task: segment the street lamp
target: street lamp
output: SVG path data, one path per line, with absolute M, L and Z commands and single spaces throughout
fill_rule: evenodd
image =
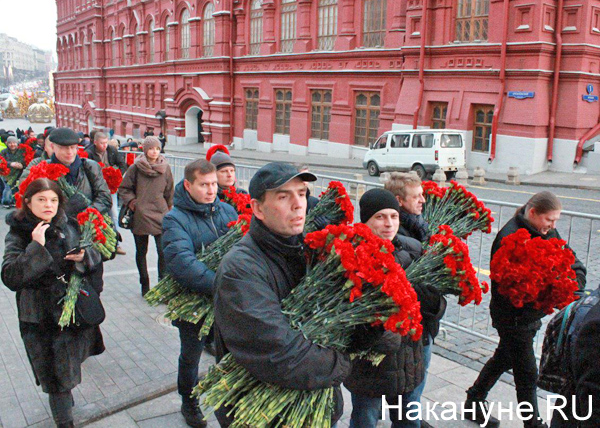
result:
M 166 115 L 167 117 L 165 110 L 160 110 L 155 113 L 155 118 L 159 119 L 161 132 L 165 137 L 166 135 L 166 131 L 165 127 L 166 123 Z

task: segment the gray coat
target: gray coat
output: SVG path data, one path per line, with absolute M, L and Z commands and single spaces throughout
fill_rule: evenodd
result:
M 135 200 L 135 208 L 132 232 L 136 235 L 161 235 L 163 218 L 173 206 L 174 182 L 171 170 L 165 158 L 161 155 L 155 164 L 150 164 L 142 154 L 128 170 L 118 190 L 118 194 L 124 205 L 129 205 L 131 201 Z
M 66 290 L 66 285 L 56 277 L 64 275 L 66 280 L 76 269 L 83 277 L 84 281 L 91 281 L 94 274 L 101 266 L 100 254 L 91 248 L 87 250 L 84 262 L 75 264 L 64 260 L 67 251 L 78 244 L 80 238 L 78 224 L 73 220 L 69 219 L 60 211 L 53 221 L 46 233 L 46 244 L 42 246 L 31 238 L 31 233 L 38 223 L 37 219 L 26 217 L 22 220 L 17 218 L 14 212 L 9 214 L 6 221 L 10 228 L 5 240 L 5 251 L 2 266 L 2 280 L 7 287 L 16 293 L 20 332 L 37 382 L 46 393 L 69 391 L 81 382 L 81 365 L 88 356 L 103 353 L 104 347 L 99 327 L 82 328 L 70 326 L 62 331 L 58 325 L 61 309 L 59 302 Z

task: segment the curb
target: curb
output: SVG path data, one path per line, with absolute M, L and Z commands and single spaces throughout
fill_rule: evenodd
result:
M 580 185 L 576 184 L 556 183 L 534 182 L 524 182 L 522 181 L 520 185 L 514 186 L 513 187 L 529 186 L 548 187 L 585 190 L 600 191 L 600 186 Z M 506 184 L 504 179 L 490 178 L 485 177 L 485 180 L 491 182 L 503 184 Z M 470 176 L 469 179 L 473 179 Z

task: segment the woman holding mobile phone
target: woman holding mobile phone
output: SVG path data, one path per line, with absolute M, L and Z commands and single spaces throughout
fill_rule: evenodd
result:
M 8 215 L 6 221 L 10 228 L 5 240 L 5 249 L 1 274 L 4 284 L 16 294 L 20 330 L 22 339 L 37 382 L 48 395 L 52 415 L 59 428 L 74 426 L 72 411 L 73 401 L 71 390 L 81 382 L 81 365 L 87 357 L 100 354 L 105 350 L 99 326 L 90 327 L 74 326 L 61 329 L 58 324 L 62 309 L 60 301 L 64 295 L 71 274 L 76 271 L 86 281 L 91 281 L 91 275 L 101 264 L 101 255 L 92 248 L 76 251 L 80 238 L 79 226 L 76 221 L 67 217 L 63 210 L 64 195 L 56 183 L 45 178 L 32 181 L 24 193 L 22 208 Z

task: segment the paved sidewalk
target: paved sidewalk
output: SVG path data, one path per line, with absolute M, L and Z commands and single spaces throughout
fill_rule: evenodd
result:
M 289 162 L 291 157 L 293 162 L 305 164 L 315 167 L 354 169 L 366 176 L 367 172 L 362 165 L 362 159 L 335 158 L 322 155 L 298 156 L 291 156 L 287 153 L 279 152 L 273 152 L 269 153 L 250 150 L 239 150 L 231 149 L 231 155 L 235 160 L 259 162 L 284 161 Z M 566 188 L 573 188 L 595 190 L 600 190 L 600 175 L 574 173 L 563 173 L 547 171 L 536 174 L 530 175 L 520 175 L 520 180 L 523 185 Z M 206 155 L 207 150 L 200 144 L 190 144 L 178 146 L 167 146 L 166 152 L 175 156 L 189 157 L 193 158 Z M 486 173 L 486 180 L 502 183 L 506 181 L 506 174 L 492 173 Z M 469 173 L 471 178 L 473 173 L 471 169 Z

